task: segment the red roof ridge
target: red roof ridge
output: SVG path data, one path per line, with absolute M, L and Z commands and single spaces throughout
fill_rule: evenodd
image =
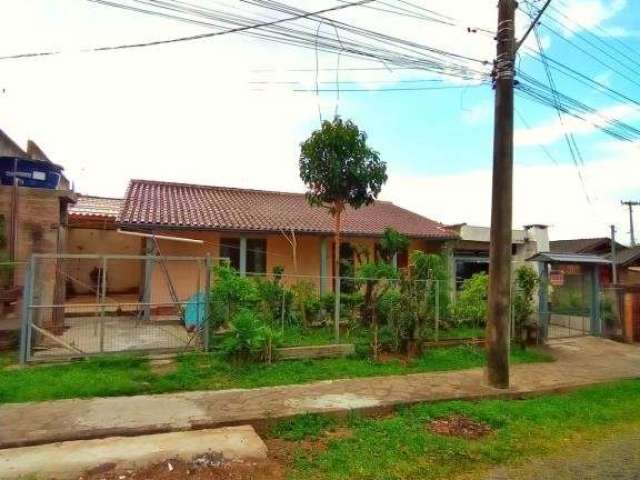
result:
M 129 187 L 135 183 L 140 183 L 191 188 L 199 188 L 222 191 L 230 191 L 256 193 L 261 193 L 277 195 L 296 196 L 306 196 L 306 193 L 298 192 L 291 192 L 275 190 L 259 189 L 213 185 L 197 184 L 193 183 L 143 179 L 131 179 L 130 182 Z M 375 203 L 383 203 L 395 205 L 392 201 L 375 199 Z M 128 191 L 126 191 L 124 199 L 128 199 Z

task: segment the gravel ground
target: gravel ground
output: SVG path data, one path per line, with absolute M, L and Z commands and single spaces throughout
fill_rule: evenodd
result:
M 487 480 L 640 480 L 640 428 L 631 432 L 626 432 L 609 439 L 596 442 L 592 442 L 585 446 L 550 457 L 536 459 L 516 468 L 502 468 L 494 470 L 484 477 Z

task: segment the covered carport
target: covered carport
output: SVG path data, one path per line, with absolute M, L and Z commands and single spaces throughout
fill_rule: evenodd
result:
M 527 260 L 538 263 L 540 275 L 539 296 L 539 330 L 541 339 L 562 338 L 589 335 L 602 336 L 603 330 L 600 301 L 601 291 L 600 275 L 610 269 L 611 262 L 607 259 L 594 254 L 569 254 L 544 252 L 537 254 Z

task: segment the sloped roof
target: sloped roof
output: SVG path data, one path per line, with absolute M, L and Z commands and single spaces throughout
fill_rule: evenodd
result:
M 598 255 L 586 254 L 555 253 L 548 252 L 541 252 L 527 259 L 527 261 L 538 262 L 564 263 L 577 264 L 610 264 L 611 262 L 604 257 Z
M 586 253 L 603 246 L 609 245 L 611 240 L 606 237 L 597 238 L 575 239 L 550 241 L 550 251 L 553 253 Z M 624 248 L 621 244 L 620 248 Z
M 634 262 L 640 258 L 640 246 L 635 246 L 616 252 L 616 263 L 619 265 L 624 266 Z
M 328 211 L 322 208 L 309 206 L 303 194 L 163 182 L 143 180 L 131 180 L 124 204 L 117 221 L 122 227 L 210 230 L 276 232 L 282 230 L 291 230 L 307 233 L 333 233 L 334 222 Z M 389 202 L 378 201 L 373 205 L 356 210 L 348 208 L 343 215 L 342 230 L 344 234 L 367 236 L 380 236 L 386 227 L 391 227 L 408 236 L 415 238 L 455 238 L 456 234 L 439 223 L 399 207 Z
M 102 197 L 83 195 L 81 195 L 76 203 L 69 206 L 69 215 L 72 217 L 80 217 L 105 218 L 115 220 L 125 200 L 118 198 Z

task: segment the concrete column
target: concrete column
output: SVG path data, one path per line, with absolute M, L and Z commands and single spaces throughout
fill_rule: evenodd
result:
M 602 326 L 602 321 L 600 309 L 600 300 L 599 269 L 599 265 L 594 265 L 591 271 L 591 324 L 590 333 L 593 335 L 601 335 L 603 331 Z
M 548 270 L 548 265 L 543 262 L 539 262 L 539 267 L 538 267 L 540 275 L 539 277 L 538 296 L 539 326 L 540 330 L 539 334 L 542 340 L 546 341 L 548 334 L 549 315 L 548 308 L 548 287 L 549 283 Z
M 328 261 L 329 257 L 328 252 L 328 237 L 322 237 L 320 243 L 320 284 L 320 296 L 325 294 L 329 291 L 328 282 L 328 274 L 329 270 Z
M 145 321 L 150 319 L 151 308 L 150 304 L 151 300 L 151 290 L 152 276 L 155 260 L 147 259 L 144 264 L 144 274 L 143 287 L 141 299 L 144 305 L 143 307 L 144 317 Z M 147 257 L 156 255 L 156 248 L 152 238 L 146 238 L 145 243 L 145 255 Z
M 240 236 L 240 251 L 239 268 L 241 276 L 246 276 L 247 268 L 247 238 L 244 236 Z

